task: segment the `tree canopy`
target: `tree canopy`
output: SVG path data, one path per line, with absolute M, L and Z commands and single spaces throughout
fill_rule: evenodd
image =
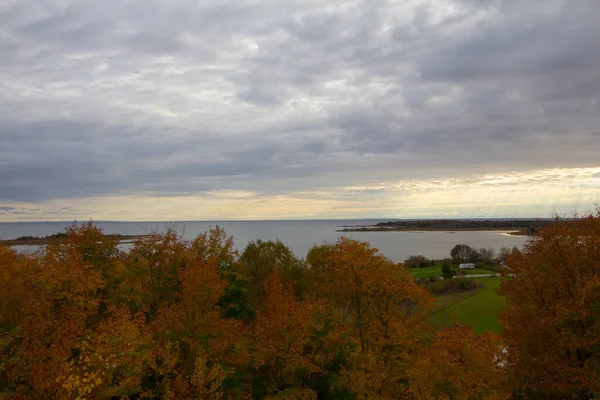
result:
M 0 399 L 89 399 L 112 398 L 229 399 L 510 399 L 593 399 L 600 395 L 600 210 L 593 214 L 570 220 L 559 219 L 530 238 L 522 250 L 502 251 L 505 261 L 500 292 L 509 304 L 500 317 L 504 333 L 478 335 L 470 328 L 455 324 L 436 332 L 427 321 L 435 301 L 429 291 L 415 281 L 405 267 L 388 259 L 367 243 L 343 237 L 337 241 L 314 246 L 303 260 L 281 242 L 256 240 L 238 254 L 232 238 L 218 227 L 189 240 L 173 229 L 141 237 L 124 253 L 91 222 L 67 228 L 68 237 L 33 254 L 20 253 L 0 245 Z M 469 246 L 461 245 L 452 250 L 455 261 L 472 261 L 474 252 Z M 493 257 L 493 252 L 479 251 L 486 257 Z

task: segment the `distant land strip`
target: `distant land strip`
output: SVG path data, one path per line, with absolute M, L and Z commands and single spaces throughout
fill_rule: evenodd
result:
M 16 246 L 31 245 L 45 245 L 65 241 L 70 236 L 64 233 L 60 233 L 42 237 L 34 236 L 24 236 L 14 239 L 0 240 L 0 245 Z M 103 236 L 104 239 L 118 241 L 119 243 L 131 241 L 148 236 L 150 235 L 132 235 L 112 234 L 108 234 Z
M 411 231 L 508 231 L 512 235 L 534 235 L 536 231 L 554 222 L 553 220 L 532 219 L 506 220 L 467 220 L 441 219 L 439 220 L 423 220 L 395 221 L 381 222 L 374 225 L 362 225 L 342 226 L 336 232 L 372 232 Z

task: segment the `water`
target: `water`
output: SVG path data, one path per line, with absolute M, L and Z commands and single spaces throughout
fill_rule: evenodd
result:
M 233 235 L 236 246 L 239 250 L 243 249 L 249 241 L 259 239 L 279 239 L 290 248 L 297 256 L 304 257 L 311 246 L 325 242 L 335 242 L 340 235 L 369 242 L 387 257 L 395 261 L 401 261 L 412 255 L 422 255 L 431 259 L 440 259 L 449 256 L 450 251 L 455 244 L 463 243 L 475 248 L 493 248 L 497 251 L 502 247 L 516 247 L 521 248 L 527 237 L 509 235 L 505 232 L 495 231 L 420 232 L 336 232 L 342 225 L 371 225 L 383 220 L 320 220 L 304 221 L 254 221 L 188 222 L 95 222 L 106 233 L 116 233 L 130 235 L 144 234 L 156 231 L 162 231 L 167 227 L 173 227 L 184 234 L 185 238 L 191 238 L 217 225 L 225 229 L 228 235 Z M 44 236 L 63 231 L 68 222 L 45 222 L 43 223 L 0 223 L 0 239 L 13 239 L 20 236 Z M 19 251 L 33 251 L 36 246 L 18 246 Z M 130 245 L 121 245 L 124 250 Z

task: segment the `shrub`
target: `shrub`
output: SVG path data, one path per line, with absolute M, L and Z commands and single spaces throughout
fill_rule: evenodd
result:
M 450 264 L 444 263 L 441 268 L 444 279 L 451 279 L 456 275 L 456 271 L 454 270 Z
M 446 280 L 439 280 L 435 282 L 425 283 L 424 287 L 430 291 L 433 295 L 437 296 L 455 293 L 470 291 L 479 289 L 483 287 L 483 284 L 471 278 L 456 278 L 458 279 Z
M 492 272 L 499 272 L 499 267 L 494 265 L 490 265 L 485 263 L 481 261 L 479 261 L 475 263 L 475 267 L 481 269 L 485 269 Z
M 404 262 L 405 267 L 410 268 L 424 268 L 429 266 L 432 265 L 432 261 L 421 255 L 415 255 L 407 258 Z

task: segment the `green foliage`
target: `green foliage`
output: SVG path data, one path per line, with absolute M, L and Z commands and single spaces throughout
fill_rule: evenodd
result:
M 296 257 L 290 249 L 279 240 L 273 241 L 264 241 L 260 239 L 248 243 L 240 258 L 241 263 L 246 269 L 249 280 L 248 287 L 250 297 L 254 304 L 260 304 L 264 298 L 265 294 L 264 287 L 266 280 L 274 271 L 278 271 L 285 285 L 291 285 L 295 294 L 298 298 L 302 298 L 308 290 L 308 283 L 306 275 L 306 268 L 302 261 Z
M 454 246 L 450 253 L 452 262 L 452 264 L 457 265 L 461 263 L 474 263 L 479 259 L 479 255 L 476 250 L 473 249 L 469 246 L 465 244 L 458 244 Z
M 218 268 L 222 278 L 228 282 L 223 294 L 219 300 L 218 304 L 222 311 L 223 315 L 227 318 L 237 319 L 246 323 L 255 318 L 255 311 L 251 304 L 247 286 L 249 281 L 236 265 L 222 265 Z
M 403 263 L 405 267 L 410 268 L 424 268 L 428 267 L 432 265 L 432 261 L 421 255 L 414 255 L 416 256 L 411 256 L 406 259 Z
M 424 284 L 424 287 L 428 289 L 433 295 L 438 296 L 445 295 L 453 293 L 458 293 L 468 291 L 472 291 L 477 290 L 482 288 L 483 286 L 480 282 L 473 278 L 454 278 L 456 279 L 441 280 L 437 280 L 430 282 Z
M 441 268 L 442 275 L 444 279 L 451 279 L 456 275 L 456 271 L 454 270 L 450 264 L 444 263 Z
M 442 278 L 441 266 L 435 266 L 433 267 L 420 268 L 410 269 L 409 271 L 411 275 L 416 279 L 429 278 Z M 486 266 L 486 269 L 482 269 L 478 268 L 458 270 L 456 268 L 457 275 L 474 275 L 495 273 L 497 271 L 496 267 Z
M 198 235 L 192 242 L 191 247 L 196 256 L 201 260 L 207 261 L 212 259 L 216 262 L 218 267 L 225 265 L 225 266 L 234 264 L 237 261 L 238 253 L 234 246 L 233 237 L 228 236 L 224 230 L 217 225 L 216 227 L 211 229 L 207 232 Z

